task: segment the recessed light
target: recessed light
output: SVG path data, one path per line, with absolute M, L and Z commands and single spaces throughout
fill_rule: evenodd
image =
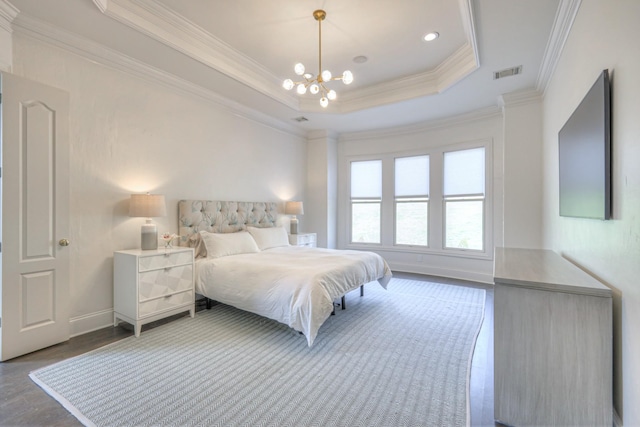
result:
M 438 38 L 439 37 L 439 33 L 437 32 L 430 32 L 424 36 L 424 40 L 427 41 L 432 41 Z
M 360 64 L 364 63 L 368 61 L 368 59 L 367 57 L 363 55 L 360 55 L 353 58 L 353 62 Z

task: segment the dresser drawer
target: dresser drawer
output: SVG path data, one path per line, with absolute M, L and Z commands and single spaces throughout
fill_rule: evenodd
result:
M 293 234 L 289 235 L 289 244 L 295 246 L 299 246 L 316 247 L 317 235 L 316 233 L 302 233 L 300 234 Z
M 298 239 L 298 244 L 301 245 L 308 245 L 316 242 L 315 236 L 316 238 L 315 234 L 306 234 L 304 235 L 300 235 Z
M 190 264 L 181 266 L 169 267 L 139 273 L 139 301 L 143 301 L 148 299 L 173 293 L 183 290 L 191 289 L 193 286 L 193 266 Z
M 164 254 L 156 254 L 152 256 L 147 256 L 139 257 L 139 271 L 141 272 L 165 268 L 179 265 L 192 264 L 193 260 L 192 252 L 188 251 L 182 252 L 171 252 Z
M 170 310 L 174 308 L 190 304 L 193 305 L 194 301 L 194 294 L 193 290 L 187 291 L 147 300 L 139 303 L 138 312 L 138 317 L 142 318 L 151 315 L 155 315 L 163 311 Z

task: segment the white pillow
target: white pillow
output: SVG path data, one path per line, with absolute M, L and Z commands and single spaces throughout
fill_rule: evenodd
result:
M 255 241 L 250 234 L 246 232 L 224 233 L 213 233 L 205 231 L 200 231 L 201 236 L 207 251 L 207 258 L 215 258 L 238 254 L 249 253 L 256 253 L 260 251 Z
M 248 226 L 247 230 L 255 240 L 260 250 L 270 249 L 271 248 L 285 246 L 289 246 L 288 234 L 283 227 L 258 228 Z

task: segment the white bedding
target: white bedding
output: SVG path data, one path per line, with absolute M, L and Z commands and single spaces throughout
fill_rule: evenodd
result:
M 214 300 L 279 321 L 304 334 L 311 347 L 320 327 L 333 311 L 333 301 L 348 292 L 376 279 L 385 288 L 391 277 L 391 271 L 383 258 L 371 252 L 287 246 L 265 250 L 257 253 L 240 254 L 212 259 L 201 259 L 196 262 L 196 291 Z

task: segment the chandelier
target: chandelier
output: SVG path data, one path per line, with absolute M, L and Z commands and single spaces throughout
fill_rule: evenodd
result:
M 328 105 L 330 100 L 335 100 L 337 96 L 335 90 L 326 88 L 325 84 L 333 80 L 340 80 L 347 85 L 353 83 L 353 75 L 351 71 L 347 70 L 339 77 L 333 77 L 329 70 L 322 70 L 322 38 L 321 23 L 326 17 L 326 12 L 323 10 L 317 10 L 313 12 L 313 17 L 318 21 L 319 33 L 319 43 L 318 54 L 319 58 L 318 75 L 314 77 L 312 74 L 305 72 L 305 66 L 301 63 L 297 63 L 294 67 L 294 71 L 297 75 L 302 77 L 304 80 L 294 82 L 292 79 L 286 79 L 283 83 L 284 89 L 289 90 L 295 87 L 298 94 L 303 95 L 308 91 L 314 95 L 320 93 L 320 105 L 325 109 Z

